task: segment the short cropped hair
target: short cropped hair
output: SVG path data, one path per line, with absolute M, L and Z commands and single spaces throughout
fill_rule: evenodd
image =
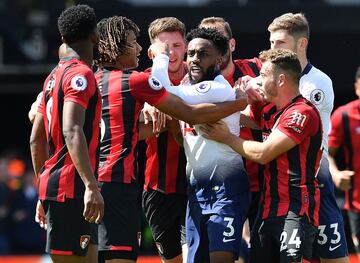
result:
M 178 32 L 185 38 L 186 29 L 185 24 L 178 19 L 174 17 L 165 17 L 161 18 L 158 18 L 151 22 L 148 29 L 148 33 L 151 43 L 153 43 L 155 39 L 160 33 L 165 32 Z
M 77 5 L 68 8 L 63 11 L 60 15 L 58 19 L 58 27 L 60 34 L 65 42 L 69 44 L 79 41 L 87 39 L 96 29 L 97 19 L 95 14 L 94 9 L 87 5 Z
M 360 65 L 357 69 L 355 76 L 355 80 L 358 80 L 360 77 Z
M 222 56 L 226 54 L 228 50 L 229 46 L 229 39 L 215 29 L 211 28 L 197 28 L 192 30 L 187 34 L 186 39 L 188 43 L 192 40 L 196 38 L 199 38 L 206 39 L 212 42 L 216 48 L 220 53 Z
M 208 25 L 212 25 L 217 23 L 222 25 L 224 28 L 228 38 L 230 39 L 233 37 L 232 32 L 230 25 L 224 18 L 220 17 L 216 17 L 212 16 L 214 17 L 207 17 L 201 20 L 201 21 L 198 27 L 202 27 Z
M 301 67 L 300 62 L 297 56 L 297 54 L 289 50 L 285 49 L 269 49 L 271 50 L 267 50 L 260 52 L 259 58 L 263 62 L 261 63 L 270 62 L 275 66 L 274 70 L 278 72 L 283 72 L 287 73 L 296 84 L 298 84 L 300 80 L 302 70 Z
M 123 16 L 112 16 L 114 17 L 105 18 L 101 20 L 98 24 L 99 39 L 98 50 L 98 56 L 95 60 L 95 64 L 102 67 L 106 64 L 115 65 L 117 58 L 121 55 L 127 54 L 127 50 L 129 47 L 127 42 L 127 38 L 130 32 L 134 32 L 135 35 L 138 36 L 140 31 L 137 25 L 131 20 Z
M 274 19 L 270 25 L 268 26 L 268 30 L 269 32 L 273 32 L 279 30 L 285 30 L 292 36 L 296 39 L 300 39 L 298 38 L 303 37 L 309 39 L 310 35 L 309 25 L 307 20 L 304 14 L 302 13 L 295 13 L 297 14 L 290 13 L 286 13 Z

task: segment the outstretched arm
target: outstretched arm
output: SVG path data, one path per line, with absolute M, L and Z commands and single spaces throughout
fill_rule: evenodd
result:
M 268 163 L 283 153 L 287 151 L 296 146 L 296 142 L 292 139 L 277 129 L 272 132 L 265 142 L 261 142 L 246 140 L 240 138 L 231 133 L 228 128 L 224 122 L 219 122 L 215 124 L 207 124 L 199 128 L 204 132 L 204 137 L 210 139 L 229 145 L 233 149 L 245 158 L 261 164 L 265 164 Z

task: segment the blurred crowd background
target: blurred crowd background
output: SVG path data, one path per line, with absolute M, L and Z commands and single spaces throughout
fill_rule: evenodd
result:
M 94 8 L 99 19 L 113 15 L 127 16 L 137 23 L 141 31 L 139 42 L 143 48 L 139 69 L 145 69 L 150 64 L 146 57 L 146 51 L 149 44 L 147 29 L 150 22 L 158 17 L 175 16 L 184 22 L 189 30 L 197 26 L 203 17 L 212 16 L 222 16 L 230 23 L 237 45 L 233 58 L 251 58 L 257 56 L 260 50 L 269 49 L 267 26 L 275 17 L 287 12 L 304 12 L 309 20 L 311 31 L 308 55 L 310 61 L 330 76 L 333 81 L 335 96 L 335 108 L 354 99 L 353 85 L 355 72 L 360 63 L 360 0 L 90 0 L 86 1 L 66 0 L 0 0 L 0 122 L 0 254 L 41 254 L 44 250 L 45 234 L 34 221 L 34 209 L 37 199 L 36 184 L 30 161 L 29 140 L 31 126 L 26 114 L 40 89 L 47 74 L 57 62 L 57 51 L 61 42 L 57 28 L 56 20 L 61 11 L 67 6 L 79 3 L 86 3 Z M 154 251 L 150 231 L 144 224 L 143 243 L 144 251 Z

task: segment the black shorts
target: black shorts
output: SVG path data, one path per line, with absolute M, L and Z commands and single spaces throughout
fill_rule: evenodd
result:
M 267 218 L 267 219 L 258 221 L 254 226 L 251 237 L 251 247 L 250 262 L 300 262 L 304 259 L 310 262 L 312 258 L 312 247 L 317 231 L 316 227 L 309 223 L 307 216 L 299 216 L 290 211 L 286 217 Z
M 250 232 L 253 227 L 255 220 L 257 216 L 260 204 L 262 193 L 261 191 L 257 191 L 255 192 L 251 192 L 251 201 L 247 217 L 248 216 Z
M 46 214 L 46 219 L 48 224 L 47 235 L 46 252 L 50 254 L 59 255 L 70 255 L 85 256 L 90 242 L 92 231 L 92 225 L 84 219 L 83 215 L 84 205 L 84 199 L 66 199 L 65 202 L 59 202 L 47 200 L 42 202 L 43 207 Z
M 105 207 L 105 211 L 103 219 L 98 228 L 99 253 L 107 260 L 114 259 L 123 259 L 136 260 L 138 255 L 141 238 L 141 206 L 139 200 L 139 189 L 137 185 L 111 182 L 112 183 L 105 182 L 103 183 L 99 183 L 101 193 L 104 199 Z
M 143 192 L 142 200 L 142 204 L 145 215 L 150 227 L 160 256 L 164 259 L 171 259 L 181 254 L 182 252 L 182 245 L 186 243 L 185 234 L 185 222 L 187 199 L 187 195 L 177 194 L 164 194 L 154 190 L 150 189 Z

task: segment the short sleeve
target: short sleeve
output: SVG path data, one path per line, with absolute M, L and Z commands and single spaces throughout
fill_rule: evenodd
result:
M 335 110 L 331 117 L 331 130 L 328 139 L 328 143 L 329 147 L 334 148 L 338 148 L 343 144 L 344 132 L 342 124 L 342 111 L 339 107 L 339 109 Z
M 93 72 L 89 68 L 82 65 L 77 65 L 68 70 L 64 76 L 63 82 L 64 102 L 68 102 L 70 101 L 80 105 L 85 109 L 87 108 L 90 99 L 97 89 L 96 82 Z
M 315 111 L 315 110 L 309 107 L 306 108 L 299 105 L 296 107 L 292 107 L 284 112 L 279 118 L 277 128 L 285 134 L 292 139 L 299 145 L 305 138 L 315 135 L 317 133 L 320 126 L 320 119 L 319 115 Z
M 133 72 L 130 76 L 129 82 L 131 91 L 133 96 L 140 101 L 149 103 L 150 105 L 155 106 L 161 103 L 166 98 L 168 94 L 167 92 L 156 79 L 152 79 L 150 76 L 150 72 Z
M 33 104 L 31 108 L 36 107 L 37 107 L 37 112 L 42 113 L 43 113 L 44 105 L 43 95 L 43 91 L 41 91 L 37 96 L 36 100 Z

